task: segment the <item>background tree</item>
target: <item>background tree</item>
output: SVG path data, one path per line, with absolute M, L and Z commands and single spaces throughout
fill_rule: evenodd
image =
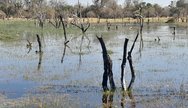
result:
M 109 0 L 93 0 L 93 8 L 96 15 L 98 19 L 98 23 L 100 23 L 101 13 L 101 11 L 105 5 L 108 1 Z
M 186 20 L 187 22 L 188 8 L 188 1 L 186 0 L 181 0 L 177 1 L 177 2 L 176 6 L 179 11 L 179 17 L 180 17 L 182 22 L 185 22 L 185 18 L 186 16 Z

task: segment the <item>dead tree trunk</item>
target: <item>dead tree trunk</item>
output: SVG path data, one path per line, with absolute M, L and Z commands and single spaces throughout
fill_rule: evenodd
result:
M 104 42 L 102 38 L 97 37 L 101 45 L 103 53 L 104 68 L 103 80 L 102 83 L 103 89 L 104 91 L 108 90 L 107 82 L 109 77 L 109 79 L 110 85 L 112 90 L 115 90 L 116 86 L 115 88 L 115 84 L 113 79 L 112 64 L 112 60 L 111 60 L 109 55 L 108 55 L 106 47 Z
M 128 58 L 126 59 L 128 59 L 131 71 L 131 76 L 132 74 L 131 80 L 127 89 L 130 90 L 132 89 L 132 86 L 135 80 L 135 73 L 132 62 L 132 55 L 131 55 L 135 45 L 135 41 L 136 42 L 139 35 L 139 33 L 138 33 L 134 41 L 130 51 L 128 53 Z
M 127 49 L 127 45 L 129 40 L 126 38 L 125 39 L 124 47 L 123 58 L 121 66 L 121 81 L 122 89 L 124 90 L 126 87 L 126 85 L 124 77 L 124 69 L 126 65 Z
M 147 24 L 151 23 L 150 22 L 150 12 L 148 10 L 148 19 Z
M 61 15 L 59 16 L 60 20 L 60 21 L 62 24 L 64 32 L 65 44 L 67 41 L 67 36 L 65 24 Z
M 173 29 L 173 33 L 172 31 L 173 36 L 173 40 L 175 40 L 176 36 L 175 38 L 176 34 L 176 27 L 169 27 Z
M 42 51 L 42 46 L 40 37 L 37 33 L 36 36 L 37 36 L 37 40 L 39 47 L 39 51 L 37 51 L 35 52 L 39 54 L 38 68 L 38 70 L 40 70 L 42 59 L 43 52 Z
M 63 27 L 65 41 L 64 42 L 65 47 L 66 45 L 69 41 L 67 39 L 66 27 L 65 22 L 63 19 L 63 18 L 60 14 L 56 20 L 55 18 L 55 24 L 54 24 L 50 21 L 48 22 L 56 28 L 56 29 L 60 28 L 61 23 Z M 59 19 L 59 20 L 58 21 L 58 19 Z
M 39 47 L 39 51 L 37 52 L 42 53 L 42 47 L 39 35 L 37 34 L 36 33 L 37 39 L 37 40 Z
M 174 37 L 173 40 L 175 40 L 176 36 L 176 27 L 173 27 L 173 33 Z

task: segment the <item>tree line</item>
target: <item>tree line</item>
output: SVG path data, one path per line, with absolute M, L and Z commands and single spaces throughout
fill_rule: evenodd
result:
M 0 7 L 1 13 L 4 12 L 6 16 L 4 17 L 8 18 L 12 17 L 17 18 L 31 18 L 44 17 L 47 19 L 53 19 L 57 17 L 58 15 L 62 15 L 65 17 L 64 18 L 68 17 L 72 17 L 93 18 L 99 18 L 97 19 L 104 18 L 122 18 L 131 17 L 133 18 L 137 16 L 142 9 L 141 14 L 144 18 L 151 17 L 173 17 L 177 19 L 181 19 L 182 23 L 183 22 L 187 21 L 188 11 L 188 2 L 185 0 L 178 0 L 177 2 L 173 2 L 173 0 L 168 6 L 164 7 L 161 6 L 157 4 L 153 4 L 144 2 L 141 1 L 143 0 L 125 0 L 123 4 L 119 5 L 116 0 L 92 0 L 92 4 L 85 6 L 79 2 L 79 0 L 77 4 L 73 6 L 66 3 L 65 1 L 61 0 L 0 0 Z

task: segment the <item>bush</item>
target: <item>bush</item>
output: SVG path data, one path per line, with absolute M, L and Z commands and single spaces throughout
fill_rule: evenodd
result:
M 167 22 L 164 23 L 175 23 L 175 18 L 170 18 L 170 20 L 169 18 Z

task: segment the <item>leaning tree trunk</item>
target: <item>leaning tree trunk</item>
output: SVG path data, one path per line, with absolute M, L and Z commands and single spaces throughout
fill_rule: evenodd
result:
M 103 38 L 101 38 L 97 37 L 101 45 L 103 51 L 103 55 L 104 67 L 104 71 L 102 84 L 103 88 L 104 91 L 108 90 L 107 82 L 109 77 L 109 79 L 110 85 L 112 90 L 115 90 L 116 86 L 115 88 L 115 84 L 113 79 L 112 64 L 112 59 L 111 61 L 109 54 L 108 56 L 107 50 L 105 44 L 103 40 Z
M 67 42 L 67 35 L 66 31 L 65 22 L 63 20 L 62 16 L 60 14 L 59 19 L 60 17 L 60 21 L 62 24 L 64 33 L 65 43 Z
M 37 34 L 36 33 L 37 39 L 37 40 L 39 47 L 39 53 L 43 52 L 42 51 L 42 47 L 39 35 Z
M 132 86 L 135 80 L 135 75 L 136 77 L 135 73 L 132 62 L 132 55 L 131 55 L 134 48 L 136 42 L 139 35 L 139 33 L 138 33 L 134 41 L 130 51 L 128 53 L 128 58 L 126 59 L 128 59 L 131 71 L 131 76 L 132 74 L 131 80 L 129 84 L 128 88 L 129 92 L 132 88 Z

